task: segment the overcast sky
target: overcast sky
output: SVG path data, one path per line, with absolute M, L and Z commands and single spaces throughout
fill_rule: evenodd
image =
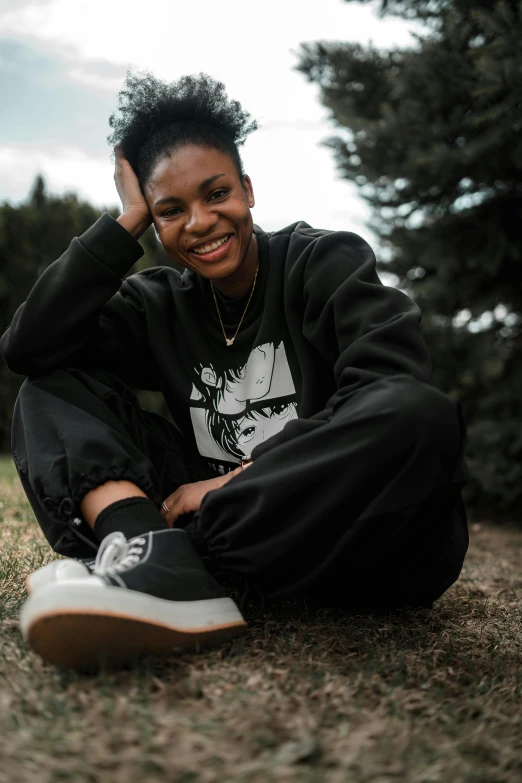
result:
M 254 221 L 269 231 L 302 219 L 319 228 L 353 230 L 372 240 L 364 224 L 368 210 L 351 185 L 337 177 L 330 152 L 319 145 L 333 131 L 316 91 L 295 69 L 299 43 L 318 39 L 370 42 L 382 48 L 413 45 L 409 26 L 400 20 L 380 20 L 371 6 L 332 0 L 171 0 L 88 0 L 0 0 L 0 199 L 14 203 L 25 198 L 36 173 L 42 172 L 52 192 L 74 191 L 97 205 L 118 205 L 107 142 L 108 121 L 127 70 L 150 70 L 164 79 L 176 79 L 187 73 L 206 72 L 225 83 L 229 96 L 236 99 L 259 121 L 260 129 L 252 134 L 241 151 L 245 166 L 253 181 L 256 198 Z

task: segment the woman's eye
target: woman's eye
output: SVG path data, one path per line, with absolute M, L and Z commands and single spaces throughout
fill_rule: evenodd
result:
M 211 199 L 215 200 L 225 196 L 226 195 L 228 191 L 225 189 L 222 189 L 215 191 L 210 195 L 210 199 Z
M 170 217 L 180 213 L 181 212 L 180 208 L 172 208 L 163 213 L 162 217 Z

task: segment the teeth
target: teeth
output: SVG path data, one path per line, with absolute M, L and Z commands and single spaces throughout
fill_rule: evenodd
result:
M 192 251 L 197 254 L 202 254 L 210 252 L 216 249 L 225 243 L 229 238 L 229 234 L 221 239 L 203 247 L 197 248 Z

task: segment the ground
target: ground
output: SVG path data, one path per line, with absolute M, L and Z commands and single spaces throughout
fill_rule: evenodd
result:
M 25 595 L 24 576 L 53 557 L 37 527 L 8 459 L 0 462 L 0 516 L 3 520 L 0 572 L 2 587 L 0 654 L 0 783 L 116 782 L 265 783 L 272 781 L 313 781 L 333 783 L 519 783 L 522 779 L 522 530 L 514 526 L 472 525 L 470 550 L 462 577 L 431 610 L 405 611 L 376 616 L 336 611 L 311 611 L 286 604 L 254 621 L 246 635 L 220 649 L 136 664 L 131 670 L 89 676 L 60 671 L 43 663 L 26 648 L 18 631 L 17 614 Z

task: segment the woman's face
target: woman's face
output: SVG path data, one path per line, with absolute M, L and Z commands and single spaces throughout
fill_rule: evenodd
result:
M 250 209 L 255 204 L 250 178 L 245 176 L 242 183 L 231 156 L 214 148 L 208 149 L 192 143 L 173 150 L 156 164 L 144 188 L 146 197 L 159 237 L 169 256 L 184 266 L 209 279 L 227 278 L 234 274 L 246 259 L 254 255 L 257 264 L 257 247 L 253 232 L 253 223 Z

